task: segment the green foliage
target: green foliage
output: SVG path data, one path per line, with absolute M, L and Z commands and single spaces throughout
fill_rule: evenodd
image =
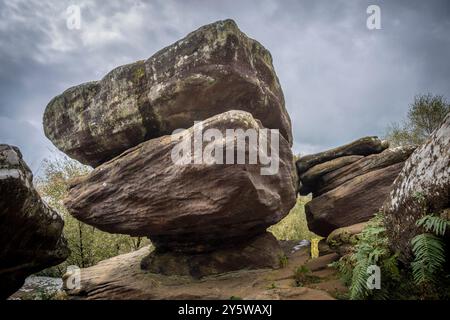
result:
M 432 234 L 424 233 L 414 237 L 411 242 L 413 251 L 415 258 L 411 264 L 414 281 L 419 285 L 432 284 L 436 282 L 445 262 L 445 253 L 443 241 L 439 238 Z
M 413 103 L 410 105 L 406 120 L 401 123 L 393 123 L 388 127 L 386 137 L 390 142 L 392 146 L 416 144 L 422 144 L 436 128 L 438 128 L 448 112 L 450 112 L 450 105 L 443 96 L 437 95 L 428 94 L 415 96 Z
M 276 289 L 277 287 L 276 283 L 271 283 L 270 287 L 269 285 L 267 289 L 270 290 Z
M 343 282 L 348 286 L 352 285 L 351 284 L 352 279 L 353 275 L 353 256 L 351 255 L 344 255 L 337 261 L 330 263 L 329 266 L 330 267 L 337 269 Z
M 279 264 L 280 268 L 284 268 L 288 265 L 289 259 L 287 255 L 284 254 L 279 256 Z
M 300 287 L 305 285 L 308 284 L 320 282 L 320 278 L 317 276 L 313 275 L 309 269 L 304 265 L 302 265 L 295 270 L 294 274 L 294 278 L 296 285 L 296 286 Z
M 387 236 L 382 222 L 382 218 L 380 214 L 371 220 L 363 231 L 353 253 L 343 257 L 331 265 L 337 268 L 343 280 L 350 288 L 349 299 L 425 299 L 448 298 L 449 294 L 448 288 L 450 284 L 450 279 L 445 271 L 446 254 L 443 239 L 449 221 L 432 214 L 424 216 L 415 223 L 419 226 L 423 227 L 426 233 L 420 234 L 412 239 L 411 244 L 415 259 L 410 265 L 403 265 L 401 270 L 396 255 L 389 250 Z M 370 290 L 367 286 L 368 273 L 367 268 L 371 265 L 376 265 L 380 267 L 382 277 L 381 290 Z M 424 203 L 424 197 L 418 192 L 415 197 L 419 202 Z
M 413 278 L 416 284 L 420 286 L 432 286 L 436 284 L 440 277 L 443 271 L 444 265 L 446 259 L 445 254 L 445 246 L 441 237 L 445 235 L 447 227 L 450 226 L 450 221 L 447 220 L 433 214 L 429 214 L 424 216 L 416 222 L 417 225 L 423 227 L 427 233 L 420 234 L 414 237 L 411 241 L 412 250 L 414 255 L 414 260 L 411 264 Z
M 432 231 L 435 235 L 440 236 L 444 236 L 446 231 L 447 227 L 450 227 L 450 221 L 447 220 L 435 215 L 431 214 L 430 215 L 426 215 L 417 221 L 416 223 L 418 226 L 422 226 L 427 232 Z
M 267 229 L 279 240 L 300 240 L 307 239 L 309 240 L 318 236 L 311 232 L 310 232 L 308 228 L 304 209 L 304 205 L 311 200 L 310 197 L 303 197 L 301 196 L 297 198 L 296 205 L 292 208 L 289 214 L 283 219 L 275 225 L 274 225 Z
M 370 221 L 362 232 L 354 251 L 351 255 L 342 257 L 338 262 L 333 264 L 340 272 L 345 282 L 350 285 L 350 299 L 386 299 L 391 286 L 396 284 L 399 280 L 399 271 L 397 261 L 397 256 L 392 254 L 388 247 L 388 240 L 385 229 L 382 222 L 382 216 L 379 214 Z M 383 277 L 383 284 L 380 289 L 368 289 L 367 282 L 369 276 L 368 269 L 370 265 L 375 265 L 379 266 Z
M 63 216 L 65 224 L 63 231 L 64 235 L 67 240 L 71 253 L 67 260 L 59 265 L 40 272 L 41 275 L 54 276 L 62 276 L 65 272 L 68 265 L 76 265 L 80 267 L 88 267 L 97 263 L 102 260 L 124 253 L 135 250 L 149 243 L 148 239 L 138 238 L 133 238 L 127 235 L 122 235 L 106 233 L 79 221 L 70 215 L 67 211 L 62 201 L 66 197 L 70 180 L 84 175 L 89 173 L 90 168 L 82 165 L 75 161 L 67 158 L 60 160 L 50 161 L 46 160 L 43 164 L 43 174 L 36 180 L 37 188 L 42 197 L 52 208 Z

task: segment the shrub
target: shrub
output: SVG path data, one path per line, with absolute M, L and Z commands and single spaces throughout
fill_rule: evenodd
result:
M 272 226 L 268 230 L 279 240 L 300 240 L 307 239 L 309 240 L 318 236 L 308 230 L 308 228 L 304 209 L 304 205 L 311 200 L 310 197 L 305 197 L 299 196 L 297 199 L 296 205 L 292 208 L 289 214 L 277 224 Z

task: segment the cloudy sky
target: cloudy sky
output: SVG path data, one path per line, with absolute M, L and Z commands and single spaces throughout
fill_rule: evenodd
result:
M 272 52 L 275 67 L 284 91 L 287 108 L 292 119 L 296 152 L 309 153 L 336 146 L 366 135 L 382 135 L 389 123 L 403 118 L 414 95 L 428 92 L 445 95 L 450 101 L 450 1 L 391 1 L 271 0 L 209 1 L 192 0 L 104 1 L 82 0 L 60 1 L 0 0 L 0 142 L 19 146 L 35 174 L 42 160 L 55 154 L 55 149 L 43 134 L 42 113 L 50 99 L 67 88 L 87 81 L 99 79 L 114 67 L 149 57 L 161 48 L 170 44 L 202 25 L 226 18 L 233 18 L 247 35 L 258 40 Z M 369 30 L 366 26 L 367 8 L 371 3 L 381 7 L 381 30 Z M 81 29 L 72 31 L 66 26 L 67 9 L 71 4 L 81 7 Z

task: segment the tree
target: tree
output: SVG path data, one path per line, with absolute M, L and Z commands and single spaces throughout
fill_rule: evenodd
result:
M 67 266 L 74 265 L 84 268 L 95 264 L 102 260 L 124 253 L 136 250 L 150 243 L 147 239 L 139 238 L 133 238 L 127 235 L 112 234 L 101 231 L 76 219 L 69 214 L 63 203 L 63 199 L 67 196 L 69 181 L 75 178 L 89 173 L 90 168 L 68 158 L 63 159 L 51 161 L 47 160 L 43 161 L 43 174 L 36 180 L 37 190 L 45 201 L 56 211 L 63 216 L 65 224 L 63 231 L 64 235 L 67 240 L 71 253 L 66 261 L 59 265 L 43 271 L 43 274 L 53 276 L 61 276 L 65 273 Z
M 392 146 L 416 144 L 420 144 L 424 143 L 434 130 L 439 127 L 446 115 L 446 114 L 450 112 L 450 105 L 442 95 L 433 95 L 429 93 L 428 94 L 416 96 L 412 104 L 410 104 L 406 120 L 401 123 L 395 122 L 390 125 L 387 130 L 386 139 L 389 140 Z

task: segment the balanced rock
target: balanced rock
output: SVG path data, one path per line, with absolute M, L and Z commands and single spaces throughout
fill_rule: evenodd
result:
M 250 163 L 252 144 L 240 143 L 235 136 L 226 134 L 230 130 L 252 130 L 260 137 L 265 130 L 259 121 L 254 119 L 251 114 L 243 111 L 229 111 L 205 120 L 178 134 L 149 140 L 125 152 L 119 156 L 99 166 L 86 177 L 74 182 L 65 203 L 70 213 L 80 220 L 107 232 L 128 234 L 134 236 L 148 236 L 160 252 L 167 250 L 188 253 L 204 252 L 241 243 L 265 232 L 266 228 L 282 219 L 295 204 L 297 181 L 294 162 L 289 143 L 282 135 L 276 135 L 277 140 L 267 139 L 267 150 L 271 150 L 270 161 Z M 186 154 L 191 155 L 178 163 L 173 157 L 187 141 Z M 213 150 L 223 164 L 204 157 Z M 207 142 L 206 136 L 209 128 L 218 135 Z M 236 164 L 240 154 L 246 157 L 245 163 Z M 196 142 L 200 148 L 200 157 L 196 159 Z M 263 173 L 272 165 L 276 170 Z M 278 140 L 279 152 L 273 150 Z M 202 142 L 196 139 L 205 136 Z M 234 161 L 228 165 L 226 159 Z
M 412 259 L 412 254 L 410 244 L 413 237 L 424 231 L 416 225 L 417 220 L 427 214 L 435 214 L 446 215 L 446 219 L 449 219 L 448 214 L 450 207 L 450 114 L 448 114 L 439 129 L 434 132 L 426 143 L 416 149 L 404 166 L 394 183 L 392 190 L 383 205 L 383 211 L 387 233 L 390 240 L 390 244 L 394 252 L 399 252 L 401 261 L 408 262 Z
M 299 171 L 300 180 L 299 189 L 300 194 L 305 195 L 312 192 L 313 199 L 305 205 L 305 212 L 310 230 L 322 236 L 328 236 L 333 230 L 367 221 L 378 211 L 390 190 L 392 184 L 403 166 L 404 162 L 416 148 L 409 146 L 386 149 L 389 145 L 375 137 L 367 137 L 356 141 L 347 145 L 317 154 L 301 158 L 297 162 L 297 168 L 307 168 L 304 172 Z M 309 166 L 312 162 L 315 165 Z
M 118 67 L 106 75 L 102 80 L 87 83 L 72 87 L 50 101 L 44 115 L 44 130 L 47 137 L 62 151 L 71 157 L 81 162 L 95 167 L 117 156 L 124 151 L 149 139 L 171 134 L 175 129 L 191 127 L 195 121 L 200 121 L 229 110 L 242 110 L 250 112 L 268 128 L 278 129 L 288 143 L 292 146 L 292 137 L 290 119 L 285 109 L 283 93 L 273 67 L 271 55 L 261 44 L 242 33 L 233 20 L 225 20 L 201 27 L 177 42 L 159 51 L 147 60 Z
M 32 173 L 22 158 L 21 152 L 18 148 L 0 143 L 0 267 L 0 299 L 4 299 L 20 288 L 24 282 L 25 278 L 31 274 L 64 261 L 67 257 L 69 252 L 65 240 L 62 235 L 63 219 L 43 202 L 33 186 L 32 179 Z

